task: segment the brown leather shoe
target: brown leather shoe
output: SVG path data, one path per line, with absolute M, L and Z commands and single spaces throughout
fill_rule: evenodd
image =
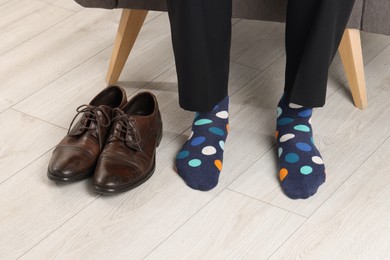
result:
M 70 126 L 67 134 L 54 150 L 48 168 L 47 176 L 50 179 L 57 182 L 71 182 L 83 179 L 93 174 L 98 158 L 102 150 L 110 130 L 113 109 L 120 107 L 126 104 L 127 100 L 125 92 L 123 89 L 117 86 L 109 86 L 102 91 L 91 101 L 89 105 L 83 105 L 77 108 L 77 113 Z M 72 129 L 72 126 L 77 116 L 82 113 L 84 114 Z
M 104 149 L 99 158 L 96 168 L 93 181 L 93 187 L 96 192 L 105 194 L 109 194 L 123 192 L 131 189 L 141 184 L 151 177 L 154 172 L 155 164 L 156 149 L 162 137 L 162 122 L 156 98 L 154 95 L 148 92 L 141 92 L 132 99 L 121 109 L 116 109 L 116 114 L 113 120 L 112 128 Z

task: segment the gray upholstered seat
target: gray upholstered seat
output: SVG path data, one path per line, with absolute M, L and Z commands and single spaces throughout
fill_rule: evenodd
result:
M 364 0 L 364 7 L 362 17 L 362 21 L 361 30 L 368 32 L 381 34 L 390 35 L 390 0 Z

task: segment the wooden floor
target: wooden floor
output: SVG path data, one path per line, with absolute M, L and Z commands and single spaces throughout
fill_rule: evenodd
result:
M 218 187 L 209 192 L 194 191 L 187 187 L 173 169 L 174 157 L 188 134 L 193 115 L 178 107 L 176 77 L 167 14 L 157 12 L 150 13 L 119 82 L 130 96 L 142 90 L 152 91 L 158 97 L 164 121 L 164 139 L 158 150 L 156 172 L 148 182 L 129 192 L 115 196 L 100 196 L 92 192 L 89 180 L 69 185 L 59 185 L 47 180 L 46 170 L 53 148 L 66 133 L 77 106 L 87 102 L 105 87 L 104 80 L 121 11 L 83 9 L 69 0 L 0 0 L 0 163 L 0 259 L 262 259 L 390 259 L 390 37 L 362 33 L 368 91 L 369 108 L 360 112 L 353 105 L 339 57 L 332 63 L 326 107 L 316 110 L 314 119 L 315 141 L 322 153 L 327 166 L 327 181 L 313 198 L 306 200 L 292 200 L 283 195 L 277 179 L 274 139 L 275 106 L 283 90 L 284 74 L 284 28 L 282 24 L 234 19 L 230 86 L 231 102 L 231 131 L 226 147 L 224 168 Z

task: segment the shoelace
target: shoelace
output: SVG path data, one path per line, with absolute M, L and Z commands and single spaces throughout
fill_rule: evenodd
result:
M 136 129 L 134 120 L 130 118 L 131 119 L 128 119 L 126 114 L 121 110 L 117 108 L 113 110 L 116 112 L 116 116 L 113 118 L 113 122 L 117 122 L 120 126 L 119 130 L 117 127 L 118 132 L 113 136 L 122 141 L 123 141 L 128 144 L 132 148 L 139 151 L 143 151 L 140 145 L 141 143 L 141 138 L 139 133 Z M 126 139 L 129 135 L 130 139 Z
M 111 123 L 110 117 L 108 116 L 106 112 L 101 109 L 101 108 L 89 105 L 81 105 L 76 109 L 77 113 L 71 122 L 71 123 L 68 130 L 68 134 L 69 134 L 74 123 L 78 116 L 82 113 L 84 113 L 85 117 L 80 121 L 82 125 L 79 130 L 81 131 L 86 130 L 92 129 L 90 124 L 87 123 L 90 122 L 95 122 L 99 130 L 102 127 L 108 127 Z M 108 123 L 104 124 L 98 115 L 99 111 L 103 115 L 107 122 Z M 102 148 L 103 143 L 102 145 L 100 139 L 99 137 L 99 144 Z

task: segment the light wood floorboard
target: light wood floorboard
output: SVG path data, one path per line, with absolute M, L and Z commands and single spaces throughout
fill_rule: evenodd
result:
M 47 164 L 53 151 L 51 150 L 39 158 L 19 172 L 12 178 L 2 184 L 0 190 L 0 259 L 15 259 L 34 246 L 64 223 L 70 219 L 85 207 L 95 200 L 98 196 L 90 191 L 89 187 L 90 181 L 84 181 L 70 185 L 55 184 L 46 177 Z
M 0 6 L 1 6 L 9 2 L 16 2 L 16 0 L 0 0 Z
M 338 56 L 331 66 L 326 107 L 316 110 L 313 121 L 316 142 L 323 154 L 327 168 L 328 180 L 315 197 L 308 200 L 292 201 L 282 194 L 277 178 L 276 157 L 274 142 L 275 106 L 283 90 L 284 78 L 284 24 L 234 19 L 230 84 L 231 105 L 230 110 L 231 131 L 227 140 L 223 171 L 218 186 L 210 192 L 200 192 L 189 189 L 174 171 L 174 157 L 189 134 L 194 114 L 178 108 L 176 75 L 167 13 L 150 12 L 118 83 L 125 88 L 129 97 L 140 91 L 151 91 L 157 96 L 164 121 L 164 137 L 157 153 L 157 167 L 153 177 L 137 189 L 115 196 L 100 196 L 91 192 L 89 180 L 69 185 L 57 185 L 46 178 L 46 169 L 53 148 L 65 134 L 77 106 L 89 102 L 105 85 L 104 81 L 120 16 L 120 10 L 84 9 L 69 0 L 0 0 L 0 27 L 3 39 L 0 43 L 0 119 L 3 126 L 0 131 L 0 259 L 153 259 L 265 259 L 271 256 L 275 259 L 387 259 L 389 250 L 390 222 L 388 217 L 390 188 L 388 179 L 390 147 L 390 80 L 390 37 L 363 33 L 362 38 L 367 77 L 369 108 L 363 112 L 354 108 Z
M 0 112 L 8 108 L 29 95 L 40 89 L 94 55 L 98 52 L 110 46 L 114 37 L 119 13 L 99 10 L 88 10 L 86 9 L 81 11 L 24 43 L 17 48 L 5 53 L 0 60 L 0 77 L 2 80 L 0 87 Z
M 246 20 L 242 20 L 236 24 L 233 29 L 232 43 L 231 60 L 263 71 L 271 64 L 283 56 L 284 48 L 284 25 L 279 23 L 263 22 Z
M 26 114 L 11 110 L 8 110 L 1 114 L 0 115 L 0 121 L 2 125 L 0 129 L 0 163 L 1 167 L 0 182 L 1 183 L 32 162 L 37 158 L 57 144 L 59 139 L 67 132 L 63 129 L 27 115 Z M 3 186 L 0 184 L 0 190 Z
M 21 1 L 9 2 L 1 6 L 0 11 L 0 27 L 1 35 L 0 56 L 10 50 L 16 47 L 38 34 L 53 26 L 53 24 L 57 23 L 73 14 L 73 12 L 66 10 L 35 0 L 19 0 Z M 14 11 L 17 8 L 18 12 Z
M 43 119 L 65 128 L 67 128 L 75 113 L 75 109 L 81 104 L 87 103 L 101 90 L 105 87 L 104 77 L 108 67 L 109 59 L 112 47 L 110 46 L 99 53 L 56 80 L 50 83 L 22 101 L 13 107 L 16 109 Z M 137 89 L 145 85 L 152 79 L 158 76 L 166 71 L 174 65 L 173 56 L 170 46 L 170 38 L 168 30 L 161 30 L 163 27 L 152 26 L 148 24 L 143 27 L 142 33 L 136 45 L 131 57 L 131 68 L 124 71 L 124 76 L 125 80 L 119 84 L 127 90 L 127 94 L 130 95 Z M 163 24 L 166 28 L 167 17 L 161 16 L 153 23 L 158 25 Z M 149 52 L 155 52 L 155 60 L 151 57 L 147 59 L 138 57 L 144 56 Z M 164 46 L 167 51 L 158 55 L 160 46 Z
M 38 0 L 49 4 L 56 6 L 75 12 L 79 11 L 83 9 L 83 7 L 79 5 L 73 0 Z
M 145 259 L 260 259 L 264 259 L 270 256 L 280 245 L 280 241 L 285 240 L 303 224 L 306 219 L 305 218 L 274 207 L 228 190 L 225 190 L 220 194 L 166 241 Z

